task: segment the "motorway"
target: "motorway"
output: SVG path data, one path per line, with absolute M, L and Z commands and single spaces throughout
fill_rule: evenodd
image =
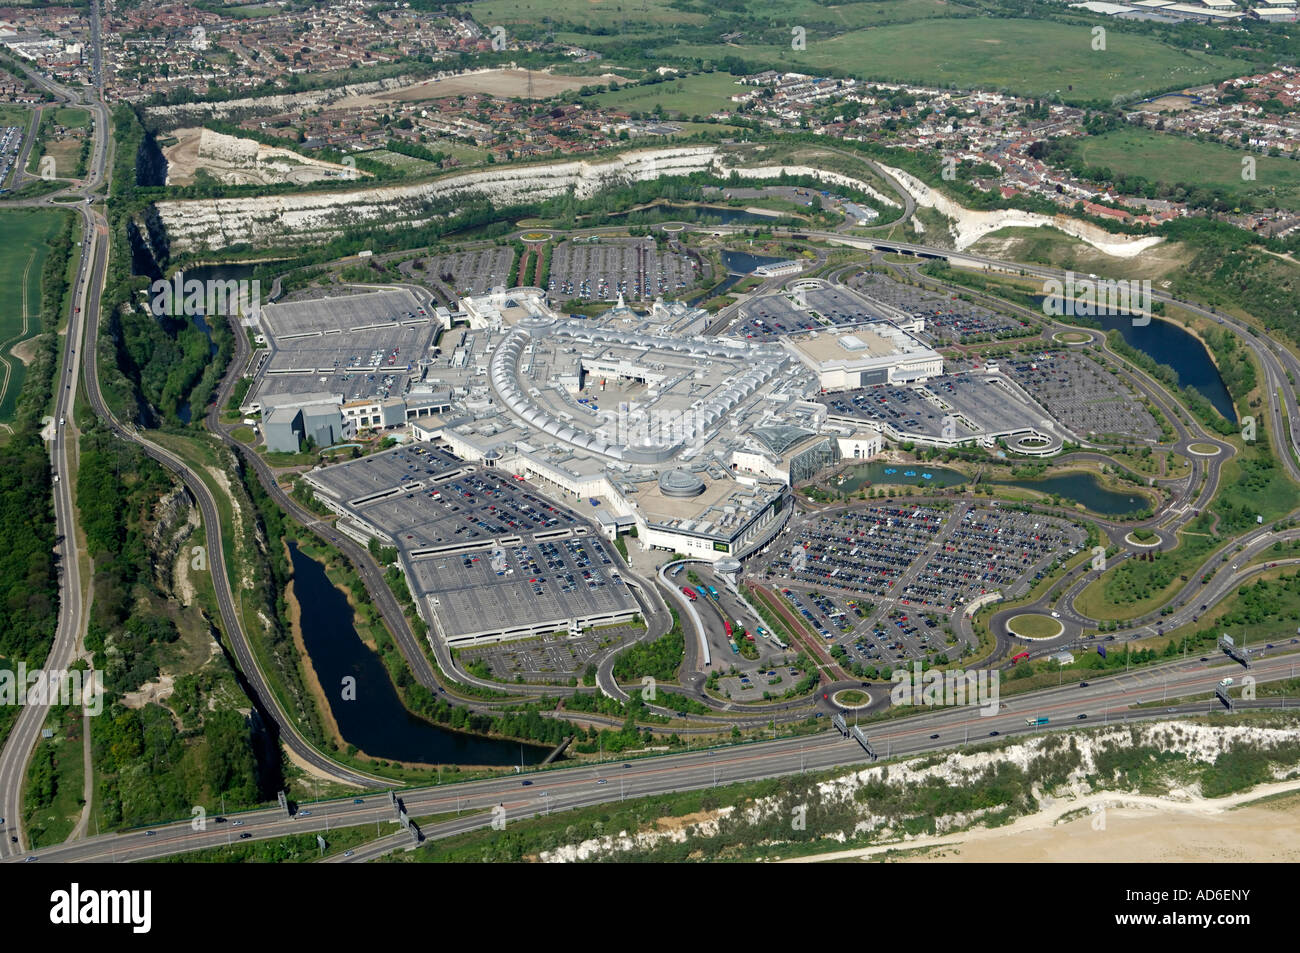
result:
M 490 780 L 415 788 L 400 794 L 410 817 L 450 814 L 462 815 L 424 828 L 426 840 L 489 825 L 493 807 L 500 806 L 508 822 L 537 814 L 668 792 L 704 789 L 739 782 L 864 763 L 868 758 L 857 742 L 831 731 L 810 736 L 711 748 L 626 762 L 620 761 L 547 769 Z M 1211 693 L 1224 674 L 1237 674 L 1241 668 L 1220 656 L 1203 663 L 1197 660 L 1171 662 L 1104 679 L 1082 688 L 1076 683 L 1011 697 L 987 717 L 971 705 L 924 712 L 866 726 L 867 735 L 880 758 L 944 750 L 962 744 L 1034 734 L 1059 727 L 1098 726 L 1220 711 L 1217 701 L 1161 705 L 1164 700 Z M 79 862 L 140 861 L 233 843 L 245 832 L 251 841 L 378 822 L 381 842 L 354 851 L 354 857 L 333 860 L 364 860 L 412 842 L 406 833 L 384 837 L 382 826 L 397 816 L 384 794 L 360 797 L 299 805 L 295 817 L 275 807 L 231 815 L 223 824 L 210 819 L 203 830 L 195 830 L 188 819 L 142 831 L 94 836 L 3 860 L 10 864 L 32 857 L 39 861 Z M 1300 653 L 1255 659 L 1250 669 L 1258 684 L 1294 677 Z M 1282 708 L 1292 699 L 1237 702 L 1237 708 Z M 1047 728 L 1028 728 L 1026 719 L 1050 718 Z M 1143 703 L 1157 707 L 1136 710 L 1131 707 Z
M 102 101 L 83 102 L 79 95 L 29 70 L 29 78 L 65 102 L 89 107 L 93 116 L 92 156 L 86 180 L 56 195 L 76 195 L 83 200 L 74 206 L 53 203 L 53 195 L 5 205 L 75 207 L 82 220 L 79 238 L 82 250 L 76 274 L 54 404 L 54 437 L 50 448 L 59 573 L 59 611 L 54 640 L 43 667 L 46 672 L 65 672 L 77 658 L 81 635 L 84 629 L 83 594 L 77 539 L 76 513 L 71 492 L 70 449 L 75 449 L 75 423 L 66 422 L 73 416 L 83 349 L 78 350 L 85 326 L 85 319 L 98 304 L 108 231 L 88 201 L 102 184 L 108 150 L 108 115 Z M 23 852 L 26 843 L 21 821 L 23 792 L 27 767 L 47 717 L 51 699 L 44 698 L 24 706 L 0 753 L 0 816 L 6 819 L 0 846 L 0 857 Z M 101 282 L 98 286 L 89 280 L 97 272 Z M 96 16 L 91 27 L 98 31 Z
M 85 621 L 78 559 L 75 511 L 70 489 L 69 438 L 65 421 L 72 416 L 83 363 L 86 395 L 94 413 L 121 438 L 137 443 L 148 455 L 180 477 L 199 506 L 207 536 L 209 564 L 227 636 L 250 695 L 268 721 L 276 724 L 281 742 L 318 771 L 343 783 L 369 787 L 383 786 L 383 779 L 342 767 L 311 747 L 279 706 L 258 669 L 236 612 L 226 572 L 217 506 L 202 479 L 174 454 L 144 438 L 135 428 L 122 425 L 109 411 L 100 389 L 96 363 L 101 305 L 110 243 L 106 219 L 89 201 L 103 184 L 110 152 L 108 112 L 102 98 L 98 7 L 92 6 L 95 94 L 91 99 L 29 71 L 30 78 L 65 102 L 91 109 L 94 119 L 90 171 L 85 181 L 61 192 L 31 200 L 4 203 L 13 206 L 75 207 L 83 219 L 81 251 L 63 358 L 55 400 L 56 435 L 51 450 L 57 535 L 60 539 L 60 608 L 56 635 L 43 668 L 48 671 L 65 671 L 76 657 Z M 48 713 L 48 704 L 25 705 L 0 754 L 0 817 L 7 819 L 0 857 L 23 852 L 26 843 L 21 823 L 25 771 Z M 54 196 L 71 194 L 84 199 L 75 205 L 54 203 Z

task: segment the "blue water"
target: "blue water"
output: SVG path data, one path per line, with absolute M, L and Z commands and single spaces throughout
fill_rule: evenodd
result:
M 1154 316 L 1148 325 L 1134 326 L 1131 316 L 1121 315 L 1094 316 L 1104 330 L 1118 330 L 1126 343 L 1160 363 L 1174 369 L 1179 386 L 1196 390 L 1226 419 L 1235 423 L 1238 419 L 1232 399 L 1205 345 L 1196 337 L 1175 323 Z M 1061 319 L 1068 324 L 1068 318 Z
M 344 594 L 328 580 L 323 566 L 290 543 L 295 596 L 300 606 L 303 641 L 343 739 L 371 757 L 407 763 L 433 764 L 498 765 L 541 763 L 549 752 L 536 746 L 454 732 L 415 716 L 402 705 L 383 662 L 361 639 L 353 624 L 354 613 Z M 355 678 L 355 700 L 344 700 L 340 688 L 345 677 Z

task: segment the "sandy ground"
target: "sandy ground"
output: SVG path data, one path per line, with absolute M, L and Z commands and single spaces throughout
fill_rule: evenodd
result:
M 29 365 L 34 358 L 36 346 L 36 338 L 32 337 L 16 344 L 8 352 L 25 365 Z
M 336 109 L 363 108 L 396 101 L 415 102 L 475 93 L 488 94 L 496 98 L 526 97 L 528 90 L 529 71 L 521 69 L 492 69 L 440 79 L 426 80 L 397 89 L 345 98 L 332 106 Z M 626 84 L 626 78 L 611 74 L 583 77 L 555 75 L 539 71 L 531 71 L 534 98 L 546 98 L 587 85 L 602 85 L 614 81 Z
M 1187 792 L 1182 800 L 1106 792 L 1054 802 L 1037 813 L 1000 828 L 976 830 L 948 835 L 919 837 L 906 842 L 791 859 L 791 863 L 872 858 L 889 851 L 933 847 L 906 862 L 1164 862 L 1300 862 L 1300 813 L 1295 796 L 1258 804 L 1247 804 L 1277 793 L 1300 794 L 1300 780 L 1261 785 L 1250 792 L 1210 800 Z M 1058 824 L 1063 815 L 1083 809 L 1095 812 Z
M 128 708 L 142 708 L 150 702 L 161 702 L 170 696 L 174 690 L 174 677 L 163 673 L 159 678 L 146 683 L 137 691 L 123 693 L 122 704 Z

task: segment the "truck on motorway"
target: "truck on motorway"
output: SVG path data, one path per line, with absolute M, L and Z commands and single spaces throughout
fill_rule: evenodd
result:
M 1026 725 L 1032 727 L 1045 725 L 1049 723 L 1049 718 L 1045 717 L 1034 718 L 1026 719 Z

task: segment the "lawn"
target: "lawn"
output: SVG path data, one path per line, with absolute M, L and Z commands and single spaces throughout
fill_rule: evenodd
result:
M 1026 613 L 1011 618 L 1008 622 L 1008 628 L 1015 634 L 1027 638 L 1052 638 L 1060 634 L 1063 627 L 1058 621 L 1049 616 L 1032 613 Z
M 31 120 L 32 109 L 28 107 L 9 104 L 0 104 L 0 127 L 18 126 L 22 128 L 25 134 Z
M 54 121 L 70 129 L 79 129 L 88 127 L 90 123 L 90 112 L 84 108 L 66 107 L 59 107 L 53 111 Z
M 1245 181 L 1242 177 L 1244 152 L 1222 145 L 1203 142 L 1145 129 L 1130 128 L 1083 139 L 1081 154 L 1087 165 L 1108 168 L 1118 174 L 1139 175 L 1153 182 L 1186 183 L 1203 188 L 1221 188 L 1237 196 L 1250 198 L 1260 207 L 1277 206 L 1294 210 L 1300 209 L 1300 163 L 1288 159 L 1256 156 L 1255 181 Z
M 603 108 L 612 108 L 649 113 L 660 104 L 667 116 L 706 116 L 714 111 L 731 108 L 730 96 L 745 90 L 729 73 L 716 72 L 688 76 L 646 86 L 630 86 L 591 97 L 588 101 Z
M 1089 29 L 1049 21 L 974 18 L 911 22 L 831 36 L 808 29 L 805 51 L 793 51 L 789 44 L 729 45 L 671 45 L 660 51 L 669 56 L 721 58 L 734 55 L 755 63 L 788 70 L 819 71 L 833 68 L 849 71 L 861 78 L 1002 89 L 1019 95 L 1042 96 L 1058 92 L 1067 101 L 1108 101 L 1115 96 L 1204 83 L 1241 74 L 1251 68 L 1245 61 L 1174 49 L 1152 39 L 1111 29 L 1106 51 L 1093 51 Z M 1050 55 L 1026 56 L 1026 51 L 1050 51 Z
M 523 25 L 544 28 L 555 25 L 583 31 L 617 29 L 624 32 L 678 25 L 702 26 L 709 20 L 708 13 L 683 13 L 672 0 L 539 0 L 481 0 L 473 4 L 473 17 L 490 35 L 492 26 L 502 25 L 511 30 Z
M 65 212 L 57 210 L 15 210 L 0 210 L 0 247 L 6 250 L 0 258 L 0 285 L 9 291 L 0 298 L 0 422 L 11 420 L 24 377 L 25 365 L 11 354 L 13 346 L 34 336 L 39 330 L 41 274 L 51 241 L 58 235 Z

